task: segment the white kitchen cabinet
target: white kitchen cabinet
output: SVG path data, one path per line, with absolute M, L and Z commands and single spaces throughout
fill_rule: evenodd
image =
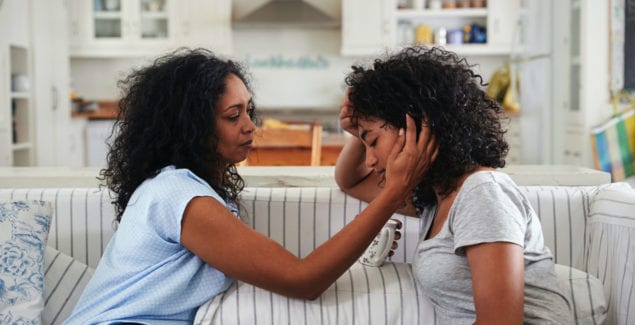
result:
M 84 153 L 77 150 L 78 146 L 74 144 L 75 140 L 71 131 L 70 80 L 69 37 L 67 32 L 68 0 L 50 0 L 44 1 L 32 0 L 33 9 L 31 13 L 32 27 L 34 32 L 32 38 L 34 81 L 33 86 L 35 120 L 34 124 L 35 131 L 35 164 L 39 166 L 79 166 L 75 163 L 81 160 Z
M 343 18 L 342 29 L 342 55 L 373 55 L 389 48 L 415 44 L 417 26 L 426 26 L 430 28 L 430 34 L 434 36 L 439 29 L 444 29 L 448 32 L 475 23 L 487 28 L 487 42 L 483 44 L 466 44 L 456 45 L 452 44 L 440 45 L 461 55 L 508 55 L 520 51 L 520 40 L 517 36 L 520 32 L 520 27 L 518 23 L 521 12 L 520 0 L 488 0 L 486 8 L 433 9 L 427 8 L 415 9 L 411 8 L 397 8 L 397 1 L 373 0 L 343 0 L 342 14 Z
M 373 55 L 379 53 L 384 49 L 393 45 L 391 36 L 392 28 L 393 2 L 382 0 L 342 0 L 342 39 L 341 54 L 345 56 L 356 56 Z
M 205 47 L 220 53 L 229 53 L 231 48 L 230 29 L 231 4 L 229 0 L 71 0 L 70 35 L 70 54 L 74 57 L 121 57 L 152 56 L 181 47 Z
M 598 40 L 606 40 L 609 33 L 609 4 L 603 1 L 581 0 L 563 0 L 554 2 L 553 65 L 553 133 L 554 139 L 553 156 L 555 164 L 569 164 L 590 167 L 594 167 L 590 131 L 592 127 L 610 116 L 609 65 L 608 41 L 598 43 Z

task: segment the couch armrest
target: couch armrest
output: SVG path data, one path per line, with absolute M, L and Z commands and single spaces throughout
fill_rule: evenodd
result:
M 591 200 L 587 236 L 588 254 L 586 271 L 602 280 L 609 307 L 607 324 L 629 324 L 635 320 L 635 191 L 623 182 L 601 188 Z

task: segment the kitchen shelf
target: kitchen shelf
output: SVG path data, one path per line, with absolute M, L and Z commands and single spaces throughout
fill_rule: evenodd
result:
M 11 92 L 10 97 L 13 99 L 30 99 L 30 93 L 28 92 Z
M 12 144 L 12 149 L 15 151 L 25 150 L 29 150 L 32 149 L 32 144 L 29 142 L 25 142 L 21 143 L 16 143 Z
M 141 18 L 144 19 L 169 19 L 169 16 L 167 12 L 142 12 L 141 14 Z
M 395 15 L 396 19 L 409 18 L 407 19 L 416 18 L 470 18 L 487 17 L 488 13 L 487 8 L 470 8 L 466 9 L 440 9 L 436 10 L 432 9 L 424 9 L 420 10 L 412 9 L 400 9 L 396 10 Z
M 8 54 L 5 61 L 0 62 L 0 68 L 4 67 L 8 69 L 0 69 L 8 80 L 17 77 L 26 79 L 25 85 L 18 85 L 13 82 L 5 83 L 0 91 L 8 95 L 4 104 L 0 113 L 0 166 L 29 166 L 34 164 L 34 149 L 33 115 L 32 90 L 30 86 L 32 82 L 31 55 L 29 47 L 15 44 L 7 44 L 1 50 Z
M 111 20 L 115 19 L 119 20 L 122 19 L 122 13 L 120 12 L 115 12 L 99 11 L 95 11 L 94 14 L 94 18 L 97 19 L 106 19 Z

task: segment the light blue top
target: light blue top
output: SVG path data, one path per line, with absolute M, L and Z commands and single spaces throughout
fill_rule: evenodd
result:
M 233 280 L 204 262 L 181 244 L 180 239 L 182 217 L 186 207 L 192 198 L 200 196 L 210 196 L 225 205 L 236 214 L 236 209 L 226 203 L 207 183 L 187 169 L 178 169 L 170 166 L 163 169 L 157 176 L 142 183 L 132 195 L 124 212 L 121 223 L 108 245 L 92 278 L 85 289 L 72 315 L 64 324 L 110 324 L 124 321 L 146 324 L 192 324 L 197 307 L 228 288 Z

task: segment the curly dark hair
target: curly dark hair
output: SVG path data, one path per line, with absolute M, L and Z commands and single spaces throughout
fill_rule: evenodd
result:
M 436 197 L 432 189 L 433 186 L 439 189 L 441 195 L 447 195 L 457 188 L 461 176 L 481 166 L 498 168 L 505 165 L 505 157 L 508 151 L 500 118 L 501 109 L 497 102 L 486 95 L 482 88 L 484 84 L 481 76 L 472 71 L 472 66 L 454 53 L 438 48 L 408 47 L 384 59 L 375 59 L 371 67 L 353 66 L 352 71 L 346 78 L 346 84 L 352 88 L 348 98 L 355 108 L 353 118 L 378 118 L 397 128 L 406 128 L 405 116 L 406 112 L 415 119 L 418 135 L 424 117 L 431 128 L 439 148 L 438 156 L 427 175 L 414 191 L 415 205 L 418 209 L 436 203 Z
M 182 48 L 158 58 L 150 65 L 133 71 L 117 83 L 124 95 L 119 104 L 120 111 L 109 139 L 113 139 L 107 158 L 107 168 L 100 170 L 100 180 L 117 195 L 112 202 L 116 205 L 117 221 L 121 221 L 122 214 L 133 192 L 145 180 L 156 176 L 164 166 L 173 165 L 177 168 L 186 168 L 204 180 L 220 195 L 226 200 L 237 203 L 239 193 L 244 187 L 244 181 L 238 174 L 234 164 L 230 164 L 217 154 L 218 139 L 215 130 L 215 104 L 225 91 L 227 75 L 233 74 L 240 78 L 249 89 L 246 74 L 238 63 L 222 59 L 205 49 L 188 49 Z

